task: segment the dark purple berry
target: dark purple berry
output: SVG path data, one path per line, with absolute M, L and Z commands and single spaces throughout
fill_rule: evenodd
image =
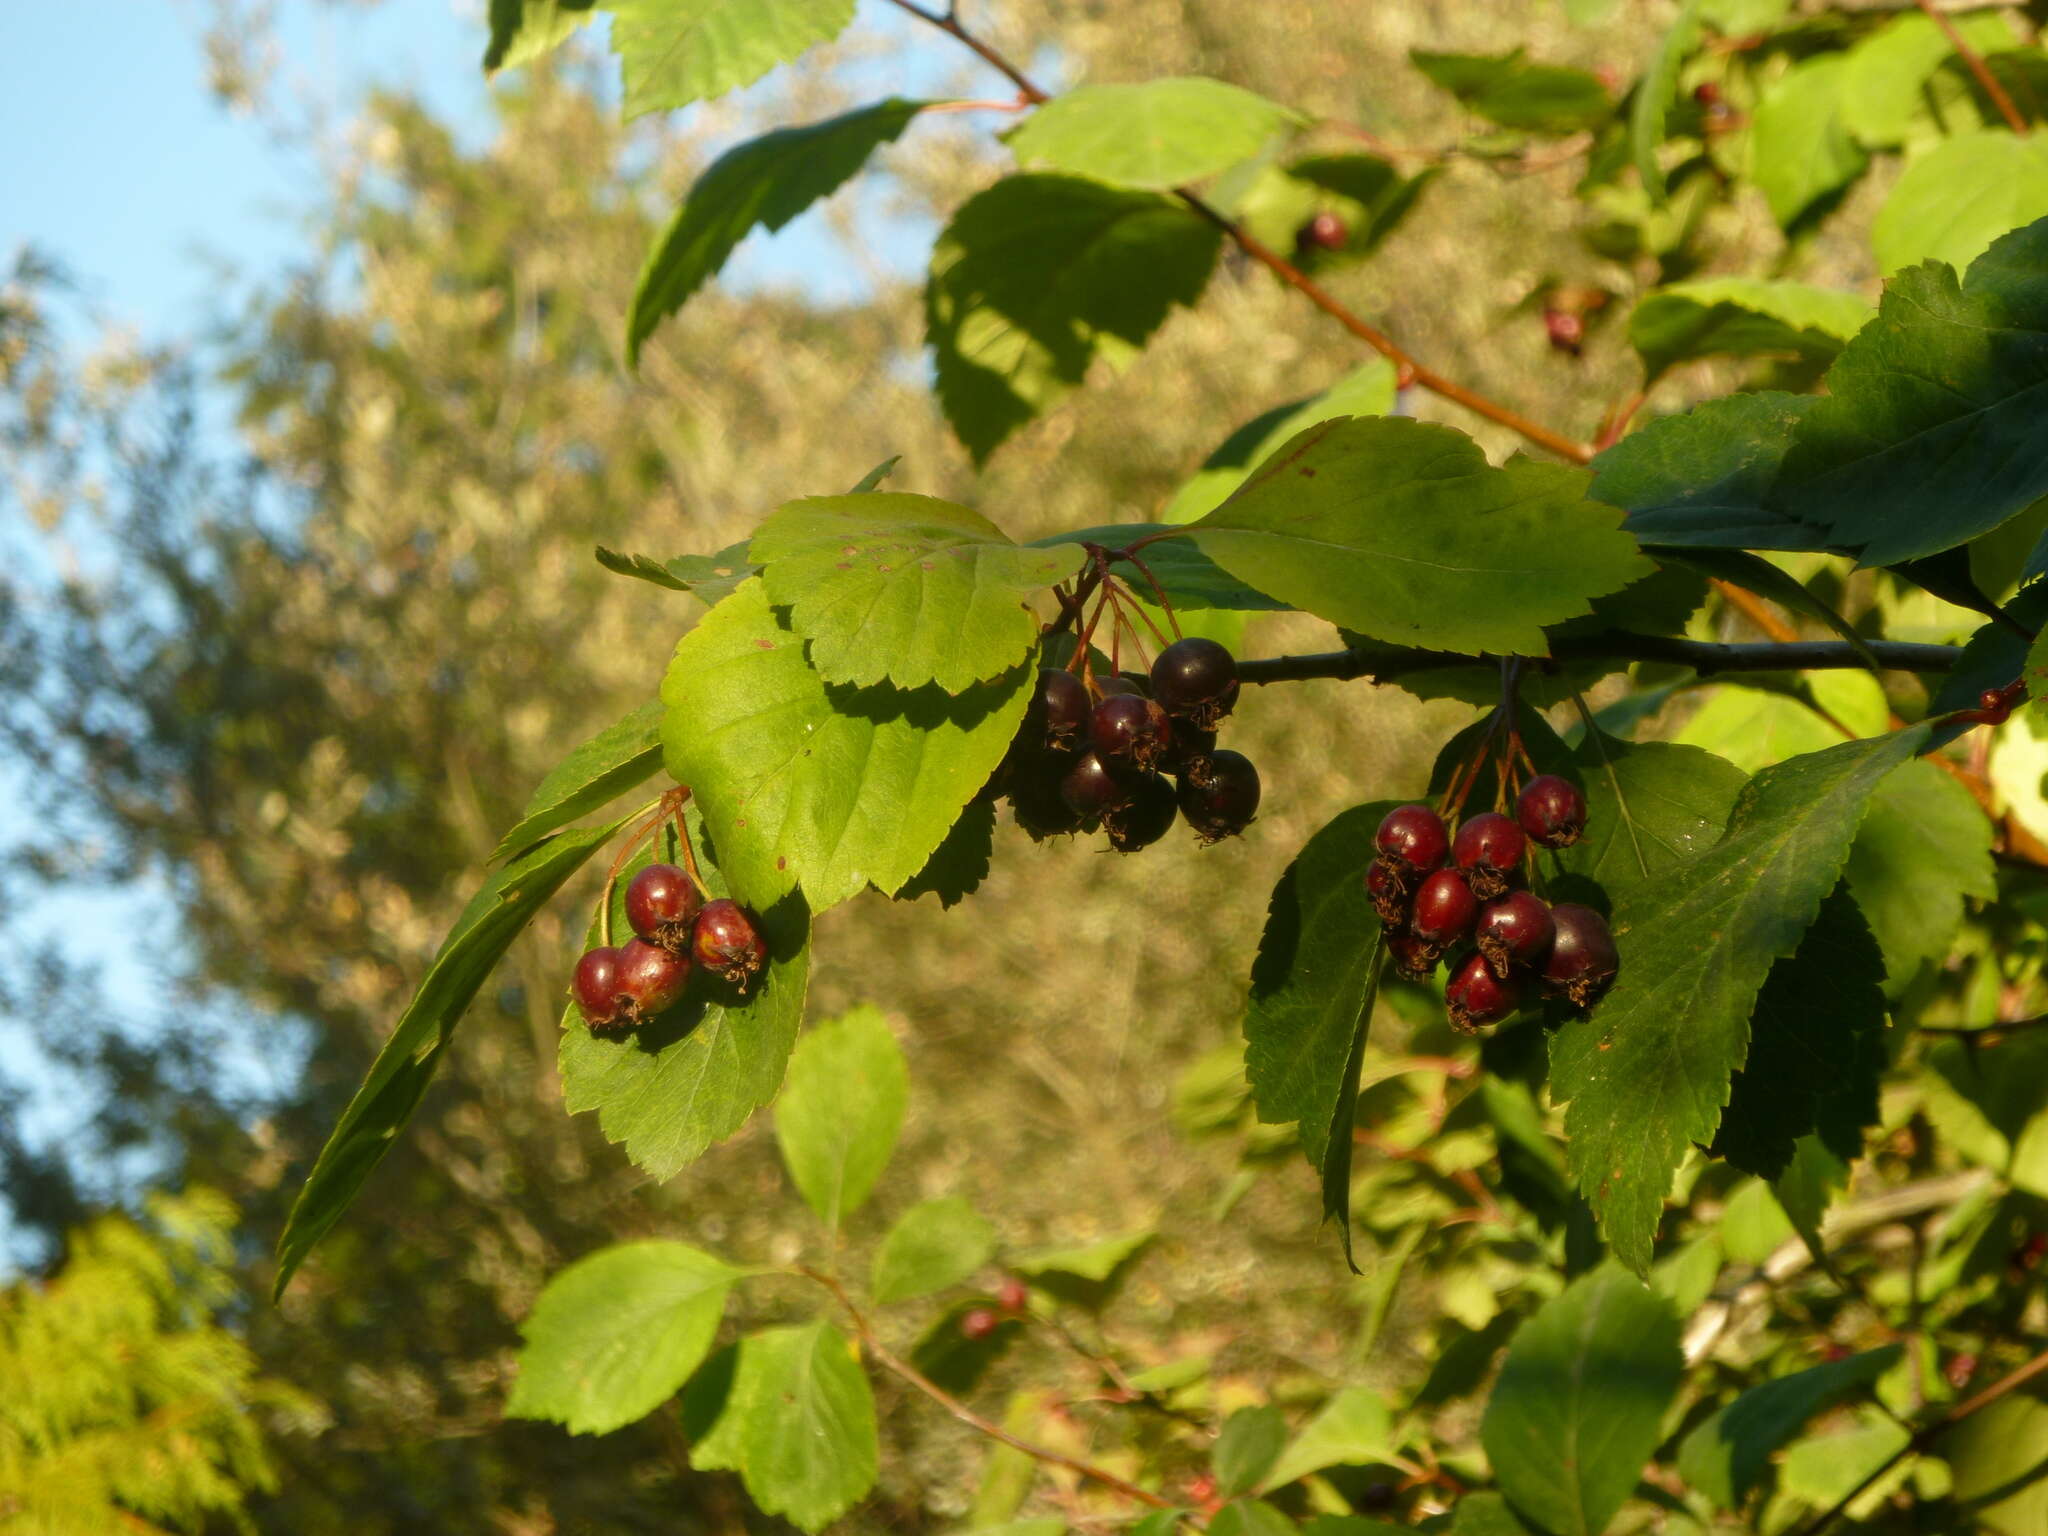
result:
M 1090 748 L 1072 759 L 1060 785 L 1061 796 L 1071 812 L 1085 822 L 1092 821 L 1129 803 L 1138 777 L 1126 767 L 1112 763 L 1100 750 Z
M 625 915 L 634 933 L 643 940 L 680 953 L 688 949 L 690 927 L 701 902 L 700 894 L 683 869 L 674 865 L 657 863 L 640 870 L 628 885 L 625 901 Z
M 1441 950 L 1459 942 L 1471 929 L 1478 910 L 1478 903 L 1464 877 L 1455 870 L 1439 869 L 1423 879 L 1413 898 L 1410 930 L 1415 936 Z
M 1560 776 L 1547 774 L 1531 778 L 1522 790 L 1516 804 L 1516 821 L 1529 839 L 1544 847 L 1556 849 L 1567 847 L 1578 841 L 1586 825 L 1587 811 L 1585 799 L 1579 788 Z
M 1127 803 L 1103 814 L 1102 822 L 1112 848 L 1121 853 L 1136 852 L 1156 842 L 1172 828 L 1177 808 L 1177 799 L 1173 783 L 1158 773 L 1146 773 L 1138 777 Z
M 1236 661 L 1229 650 L 1216 641 L 1197 636 L 1180 638 L 1161 651 L 1151 669 L 1150 678 L 1153 696 L 1171 716 L 1212 729 L 1220 716 L 1216 712 L 1236 686 Z
M 1574 903 L 1560 903 L 1551 910 L 1556 935 L 1542 973 L 1546 986 L 1567 996 L 1578 1007 L 1588 1007 L 1618 971 L 1619 955 L 1607 922 L 1596 910 Z
M 1488 811 L 1461 823 L 1451 849 L 1452 862 L 1465 873 L 1475 894 L 1484 900 L 1498 896 L 1506 890 L 1526 851 L 1526 840 L 1520 828 L 1504 815 Z
M 692 952 L 695 962 L 744 992 L 767 958 L 765 944 L 753 916 L 736 903 L 722 898 L 707 902 L 697 915 L 693 931 Z
M 1520 1006 L 1522 989 L 1519 980 L 1497 978 L 1489 968 L 1484 957 L 1476 953 L 1468 956 L 1455 973 L 1446 990 L 1447 1011 L 1453 1028 L 1468 1034 L 1507 1018 Z
M 600 1035 L 619 1028 L 630 1027 L 629 998 L 619 983 L 620 950 L 612 947 L 596 947 L 581 956 L 573 972 L 572 995 L 592 1032 Z
M 1213 729 L 1205 729 L 1188 721 L 1176 720 L 1173 726 L 1173 738 L 1158 765 L 1160 772 L 1193 779 L 1198 783 L 1206 785 L 1210 776 L 1209 756 L 1215 751 L 1217 732 Z
M 1441 817 L 1430 807 L 1418 803 L 1399 807 L 1388 813 L 1379 825 L 1375 841 L 1378 852 L 1391 866 L 1391 871 L 1408 883 L 1414 877 L 1429 873 L 1442 865 L 1448 852 L 1449 836 Z
M 1505 978 L 1513 968 L 1539 969 L 1547 958 L 1556 931 L 1550 905 L 1526 890 L 1515 890 L 1488 904 L 1479 914 L 1475 934 L 1477 946 L 1497 978 Z
M 1396 973 L 1407 980 L 1419 982 L 1428 980 L 1436 968 L 1441 950 L 1410 933 L 1389 933 L 1386 937 L 1387 948 Z
M 1228 749 L 1220 749 L 1208 755 L 1207 783 L 1200 783 L 1191 775 L 1180 782 L 1177 801 L 1183 815 L 1205 844 L 1241 833 L 1254 817 L 1261 797 L 1261 784 L 1256 768 L 1244 755 Z
M 979 1341 L 985 1339 L 995 1332 L 1000 1320 L 996 1312 L 987 1308 L 974 1308 L 962 1315 L 959 1325 L 961 1334 L 970 1341 Z
M 1040 671 L 1037 688 L 1027 713 L 1025 741 L 1030 746 L 1061 747 L 1073 745 L 1087 727 L 1091 711 L 1086 689 L 1077 676 L 1063 669 L 1047 667 Z
M 1377 859 L 1368 867 L 1365 884 L 1381 922 L 1388 929 L 1405 929 L 1410 915 L 1410 900 L 1408 891 L 1390 865 L 1385 860 Z
M 687 956 L 636 937 L 619 950 L 618 985 L 630 1000 L 630 1013 L 636 1022 L 652 1019 L 681 999 L 692 964 Z
M 1083 818 L 1068 805 L 1063 795 L 1063 781 L 1081 753 L 1047 753 L 1029 755 L 1009 776 L 1009 792 L 1015 820 L 1035 840 L 1079 832 Z
M 1112 694 L 1103 698 L 1095 707 L 1090 721 L 1090 737 L 1096 751 L 1106 758 L 1132 763 L 1141 768 L 1154 767 L 1170 745 L 1172 730 L 1167 712 L 1156 700 L 1130 694 Z

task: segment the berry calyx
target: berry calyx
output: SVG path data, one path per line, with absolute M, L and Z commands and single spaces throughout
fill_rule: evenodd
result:
M 1228 749 L 1220 749 L 1207 756 L 1207 783 L 1200 782 L 1191 774 L 1180 782 L 1177 799 L 1180 811 L 1206 845 L 1241 833 L 1254 818 L 1261 796 L 1261 782 L 1255 766 L 1244 755 Z
M 1461 824 L 1451 847 L 1451 858 L 1454 865 L 1465 873 L 1475 895 L 1485 900 L 1498 896 L 1508 889 L 1510 877 L 1524 858 L 1527 841 L 1521 829 L 1508 817 L 1492 811 L 1472 817 Z
M 1551 910 L 1556 935 L 1542 974 L 1546 986 L 1567 996 L 1575 1006 L 1588 1007 L 1618 971 L 1619 955 L 1606 919 L 1593 909 L 1575 903 L 1560 903 Z
M 691 962 L 688 956 L 636 937 L 619 950 L 618 985 L 629 1001 L 628 1012 L 634 1022 L 643 1022 L 664 1012 L 681 998 L 689 977 Z
M 1446 988 L 1446 1003 L 1450 1024 L 1461 1033 L 1471 1033 L 1507 1018 L 1521 1005 L 1522 988 L 1519 980 L 1495 977 L 1482 954 L 1471 954 L 1459 968 Z
M 1436 968 L 1441 952 L 1439 948 L 1410 933 L 1394 932 L 1386 936 L 1387 949 L 1396 974 L 1407 980 L 1419 982 L 1428 980 Z
M 690 926 L 701 903 L 700 894 L 683 869 L 671 864 L 655 863 L 639 871 L 628 885 L 625 900 L 625 915 L 632 930 L 640 939 L 680 953 L 688 949 Z
M 1540 967 L 1547 958 L 1557 930 L 1549 904 L 1527 890 L 1510 891 L 1479 912 L 1475 929 L 1476 945 L 1496 977 L 1505 979 L 1516 966 L 1526 969 Z
M 1129 803 L 1135 787 L 1135 775 L 1122 771 L 1097 749 L 1089 749 L 1073 757 L 1060 783 L 1060 795 L 1072 814 L 1084 822 L 1094 820 Z
M 1236 662 L 1230 651 L 1218 642 L 1201 636 L 1188 636 L 1173 642 L 1162 650 L 1152 665 L 1150 678 L 1153 696 L 1169 715 L 1211 729 L 1220 717 L 1217 710 L 1236 685 Z
M 1389 864 L 1377 858 L 1368 868 L 1365 886 L 1383 926 L 1394 931 L 1407 927 L 1410 910 L 1409 893 Z
M 976 1308 L 963 1313 L 958 1326 L 963 1337 L 973 1341 L 985 1339 L 995 1332 L 1001 1321 L 995 1311 L 987 1308 Z
M 735 902 L 722 898 L 707 902 L 698 914 L 693 928 L 692 953 L 695 962 L 744 992 L 767 958 L 766 947 L 753 916 Z
M 1025 1282 L 1016 1276 L 1006 1276 L 997 1289 L 997 1300 L 1001 1310 L 1014 1316 L 1023 1313 L 1028 1306 L 1029 1292 Z
M 1173 738 L 1158 765 L 1160 772 L 1187 777 L 1206 786 L 1211 771 L 1208 759 L 1216 748 L 1217 732 L 1213 729 L 1205 729 L 1190 722 L 1177 720 L 1173 728 Z
M 1010 799 L 1016 823 L 1036 841 L 1080 831 L 1083 818 L 1068 805 L 1063 794 L 1063 781 L 1080 754 L 1068 753 L 1047 753 L 1028 756 L 1012 773 L 1009 780 Z
M 1174 785 L 1159 773 L 1146 773 L 1139 778 L 1126 804 L 1105 812 L 1101 820 L 1112 848 L 1121 853 L 1135 852 L 1156 842 L 1171 828 L 1177 811 L 1177 799 Z
M 1558 775 L 1544 774 L 1531 778 L 1523 788 L 1516 802 L 1516 820 L 1523 833 L 1531 840 L 1546 848 L 1558 849 L 1574 845 L 1583 833 L 1587 816 L 1585 797 L 1576 785 Z
M 1410 929 L 1414 935 L 1441 950 L 1461 940 L 1471 929 L 1478 912 L 1478 903 L 1463 875 L 1454 870 L 1440 869 L 1425 877 L 1414 896 Z
M 1449 836 L 1442 818 L 1430 807 L 1418 803 L 1398 807 L 1384 817 L 1376 832 L 1375 845 L 1381 858 L 1387 861 L 1391 872 L 1405 884 L 1412 884 L 1413 878 L 1429 873 L 1442 865 L 1449 849 Z
M 588 951 L 579 958 L 572 976 L 572 995 L 592 1032 L 599 1035 L 631 1027 L 629 998 L 619 984 L 620 949 L 602 945 Z
M 1086 689 L 1077 676 L 1067 670 L 1049 667 L 1041 669 L 1036 690 L 1027 711 L 1024 739 L 1028 745 L 1063 747 L 1073 744 L 1087 727 L 1091 711 Z
M 1096 705 L 1090 720 L 1090 738 L 1096 751 L 1106 758 L 1130 762 L 1141 768 L 1153 768 L 1169 746 L 1172 734 L 1168 713 L 1157 700 L 1133 694 L 1109 694 Z

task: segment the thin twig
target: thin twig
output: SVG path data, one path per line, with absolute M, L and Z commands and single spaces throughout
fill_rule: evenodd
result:
M 1552 643 L 1553 660 L 1565 661 L 1662 662 L 1685 666 L 1703 674 L 1791 670 L 1863 669 L 1868 667 L 1868 654 L 1844 642 L 1807 640 L 1787 644 L 1710 642 L 1616 631 L 1581 637 L 1560 637 Z M 1416 651 L 1389 656 L 1361 648 L 1239 661 L 1238 676 L 1242 683 L 1264 684 L 1318 679 L 1387 681 L 1414 674 L 1464 667 L 1491 667 L 1493 658 L 1451 653 Z M 1866 647 L 1886 669 L 1918 673 L 1945 673 L 1955 666 L 1961 650 L 1953 646 L 1873 640 Z
M 2025 136 L 2029 131 L 2029 125 L 2008 94 L 1989 69 L 1983 58 L 1964 38 L 1952 19 L 1930 0 L 1917 0 L 1919 8 L 1945 35 L 1951 46 L 1982 87 L 2016 135 Z

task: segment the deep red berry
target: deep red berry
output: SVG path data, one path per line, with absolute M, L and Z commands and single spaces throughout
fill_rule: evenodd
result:
M 1218 642 L 1196 635 L 1174 641 L 1159 653 L 1151 669 L 1150 678 L 1153 696 L 1175 719 L 1185 719 L 1210 729 L 1219 717 L 1215 712 L 1236 685 L 1236 662 L 1230 651 Z
M 1443 821 L 1433 809 L 1420 803 L 1397 807 L 1384 817 L 1376 833 L 1375 846 L 1397 875 L 1418 876 L 1433 871 L 1443 864 L 1449 848 L 1449 837 Z
M 1463 875 L 1454 870 L 1440 869 L 1427 876 L 1417 889 L 1413 900 L 1410 930 L 1417 937 L 1441 949 L 1458 942 L 1470 931 L 1478 911 L 1478 903 Z
M 1060 785 L 1061 796 L 1073 814 L 1085 821 L 1092 821 L 1129 803 L 1135 790 L 1136 775 L 1113 763 L 1098 750 L 1090 748 L 1073 757 Z
M 1146 773 L 1139 776 L 1127 803 L 1104 813 L 1102 820 L 1112 848 L 1119 852 L 1135 852 L 1156 842 L 1172 827 L 1178 806 L 1173 783 L 1158 773 Z
M 1091 711 L 1086 689 L 1077 676 L 1063 669 L 1047 667 L 1040 671 L 1037 687 L 1027 713 L 1023 739 L 1028 746 L 1057 747 L 1072 745 L 1086 729 Z
M 1547 959 L 1556 931 L 1550 906 L 1540 898 L 1525 890 L 1516 890 L 1489 903 L 1478 915 L 1475 931 L 1476 945 L 1497 977 L 1505 978 L 1513 968 L 1540 969 Z
M 998 1304 L 1003 1311 L 1013 1315 L 1023 1313 L 1028 1305 L 1029 1293 L 1024 1281 L 1014 1276 L 1006 1276 L 998 1288 L 997 1295 Z
M 975 1341 L 985 1339 L 995 1332 L 1001 1321 L 995 1311 L 987 1308 L 976 1308 L 963 1313 L 959 1324 L 960 1332 L 965 1338 Z
M 1709 107 L 1721 104 L 1724 98 L 1720 85 L 1713 81 L 1704 81 L 1696 86 L 1693 91 L 1693 99 L 1699 105 Z
M 1216 750 L 1217 732 L 1213 729 L 1204 729 L 1189 721 L 1175 720 L 1173 728 L 1173 737 L 1158 766 L 1160 772 L 1193 779 L 1198 783 L 1207 785 L 1210 775 L 1209 756 Z
M 1385 937 L 1388 951 L 1397 975 L 1411 981 L 1426 981 L 1434 971 L 1441 954 L 1440 948 L 1409 933 L 1391 932 Z
M 625 900 L 625 915 L 634 933 L 643 940 L 681 953 L 688 948 L 690 927 L 702 898 L 684 870 L 674 865 L 657 863 L 640 870 L 628 885 Z
M 1199 783 L 1192 774 L 1179 783 L 1178 802 L 1181 812 L 1205 845 L 1241 833 L 1254 817 L 1261 797 L 1261 782 L 1255 766 L 1244 755 L 1228 749 L 1218 749 L 1207 758 L 1207 783 Z
M 1368 868 L 1365 886 L 1383 925 L 1390 929 L 1406 929 L 1410 913 L 1409 893 L 1390 864 L 1377 858 Z
M 1334 213 L 1326 210 L 1318 213 L 1301 226 L 1297 234 L 1297 245 L 1304 248 L 1312 247 L 1333 251 L 1342 250 L 1348 241 L 1348 230 L 1343 220 Z
M 688 956 L 636 937 L 619 950 L 618 985 L 630 1001 L 630 1013 L 636 1022 L 651 1019 L 666 1011 L 682 997 L 690 972 L 691 962 Z
M 620 949 L 597 946 L 580 957 L 573 974 L 572 996 L 593 1033 L 601 1034 L 619 1027 L 630 1027 L 629 999 L 619 984 Z
M 1131 762 L 1142 768 L 1153 768 L 1170 745 L 1172 730 L 1167 712 L 1156 700 L 1130 694 L 1112 694 L 1103 698 L 1095 707 L 1090 724 L 1090 738 L 1095 750 L 1107 758 Z
M 1542 974 L 1547 987 L 1565 994 L 1574 1004 L 1587 1007 L 1618 971 L 1618 952 L 1606 920 L 1594 909 L 1571 903 L 1560 903 L 1551 910 L 1556 935 Z
M 1578 841 L 1586 825 L 1587 811 L 1585 799 L 1578 787 L 1560 776 L 1545 774 L 1530 779 L 1521 791 L 1516 804 L 1516 821 L 1528 838 L 1542 846 L 1555 849 L 1570 846 Z
M 1585 334 L 1584 318 L 1578 313 L 1554 307 L 1546 307 L 1543 314 L 1547 338 L 1554 349 L 1576 355 L 1581 352 Z
M 1526 850 L 1526 839 L 1520 828 L 1503 814 L 1488 812 L 1467 819 L 1460 826 L 1452 843 L 1451 858 L 1455 866 L 1465 872 L 1475 894 L 1485 900 L 1504 893 Z
M 1450 1022 L 1459 1032 L 1469 1033 L 1507 1018 L 1520 1006 L 1522 990 L 1519 980 L 1498 978 L 1491 972 L 1483 956 L 1475 953 L 1467 957 L 1446 988 L 1446 1003 Z
M 1009 775 L 1009 795 L 1017 824 L 1035 840 L 1079 832 L 1083 820 L 1064 800 L 1063 781 L 1081 754 L 1075 753 L 1045 753 L 1028 755 Z
M 1965 1389 L 1976 1373 L 1979 1363 L 1978 1356 L 1972 1353 L 1960 1353 L 1951 1357 L 1943 1366 L 1943 1376 L 1953 1390 L 1960 1392 Z
M 753 916 L 733 901 L 721 898 L 707 902 L 697 916 L 693 930 L 692 953 L 696 963 L 744 991 L 767 960 L 766 946 Z

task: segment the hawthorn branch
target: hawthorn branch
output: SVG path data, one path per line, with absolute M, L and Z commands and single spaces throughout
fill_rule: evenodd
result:
M 1714 673 L 1863 668 L 1869 663 L 1865 653 L 1845 642 L 1808 640 L 1788 643 L 1726 643 L 1619 632 L 1556 640 L 1552 659 L 1677 663 L 1709 676 Z M 1494 657 L 1419 651 L 1391 655 L 1353 649 L 1239 661 L 1239 682 L 1260 684 L 1318 679 L 1390 681 L 1404 676 L 1454 668 L 1493 665 Z M 1961 652 L 1954 646 L 1877 640 L 1866 647 L 1887 669 L 1919 673 L 1942 673 L 1953 669 Z
M 2028 123 L 2004 88 L 1989 69 L 1984 59 L 1964 38 L 1952 18 L 1931 0 L 1917 0 L 1918 7 L 1943 33 L 1953 49 L 1979 83 L 2016 135 L 2025 136 L 2029 131 Z
M 1587 463 L 1595 449 L 1544 426 L 1420 364 L 1385 333 L 1372 326 L 1287 259 L 1271 249 L 1188 187 L 1174 192 L 1196 214 L 1212 223 L 1249 258 L 1295 289 L 1347 331 L 1395 364 L 1402 378 L 1513 431 L 1529 441 L 1575 463 Z M 1042 104 L 1051 98 L 997 50 L 969 32 L 951 12 L 942 14 L 910 0 L 891 0 L 901 10 L 950 35 L 1007 78 L 1031 105 Z

